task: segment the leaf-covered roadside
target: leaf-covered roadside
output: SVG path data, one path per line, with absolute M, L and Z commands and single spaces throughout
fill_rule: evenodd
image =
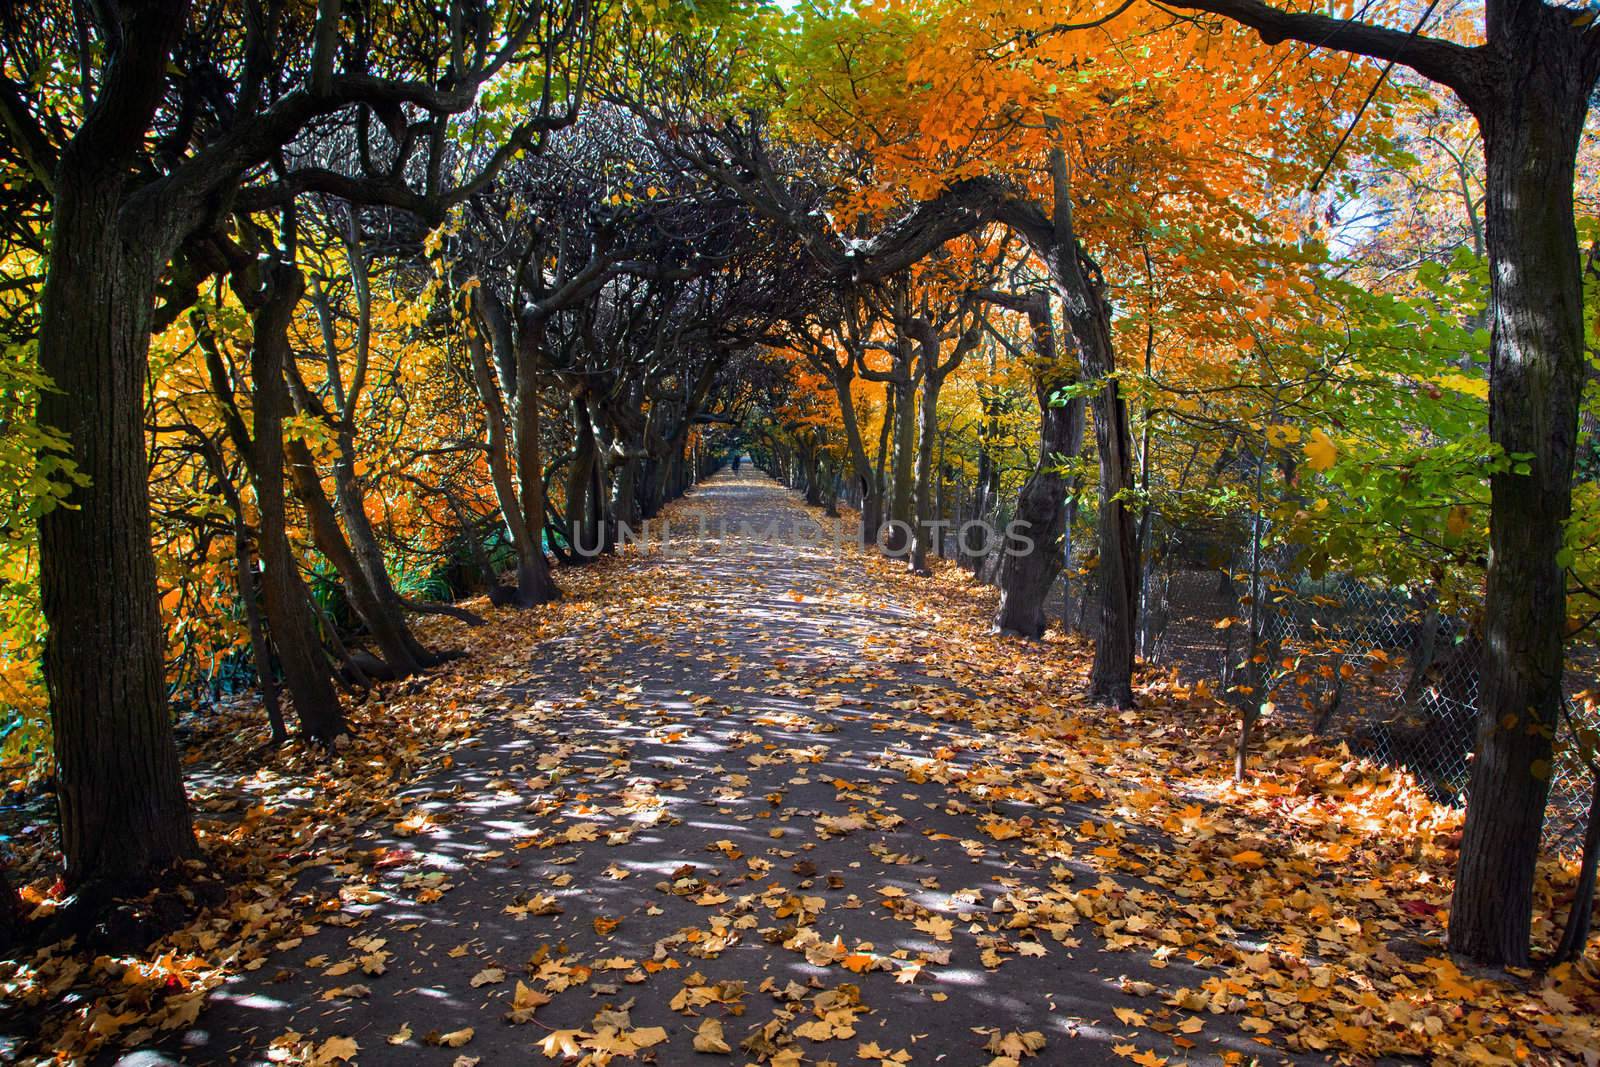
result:
M 135 957 L 95 958 L 58 945 L 7 971 L 7 1000 L 44 1024 L 33 1047 L 66 1060 L 202 1025 L 205 997 L 231 977 L 270 983 L 280 971 L 314 975 L 317 1007 L 349 1006 L 319 1029 L 287 1028 L 271 1036 L 267 1059 L 300 1063 L 385 1062 L 402 1051 L 473 1063 L 505 1027 L 533 1062 L 710 1062 L 911 1064 L 935 1061 L 936 1045 L 880 1037 L 894 992 L 919 992 L 932 1012 L 969 996 L 971 973 L 993 991 L 1016 991 L 1041 962 L 1098 973 L 1095 1003 L 1073 1005 L 1061 1029 L 994 1027 L 965 1036 L 957 1063 L 1061 1062 L 1107 1031 L 1112 1055 L 1148 1065 L 1207 1058 L 1431 1056 L 1445 1062 L 1570 1062 L 1595 1048 L 1600 989 L 1593 960 L 1510 981 L 1459 970 L 1439 946 L 1460 819 L 1406 780 L 1311 739 L 1270 735 L 1248 783 L 1236 787 L 1227 771 L 1233 715 L 1203 689 L 1151 671 L 1140 676 L 1140 709 L 1121 713 L 1077 704 L 1089 647 L 1067 639 L 1032 647 L 989 635 L 987 595 L 952 567 L 921 584 L 888 561 L 853 554 L 786 589 L 769 564 L 722 546 L 723 563 L 642 564 L 633 554 L 571 574 L 568 597 L 535 621 L 507 612 L 470 636 L 472 653 L 414 693 L 395 692 L 352 716 L 369 724 L 332 761 L 287 749 L 258 767 L 252 712 L 190 754 L 191 782 L 210 859 L 233 885 L 228 901 Z M 419 966 L 405 936 L 422 915 L 449 908 L 460 937 L 446 952 L 462 977 L 440 994 L 483 1003 L 472 1025 L 399 998 Z M 528 821 L 504 847 L 474 844 L 457 870 L 425 861 L 435 842 L 507 817 L 472 805 L 500 803 Z M 768 589 L 795 614 L 753 647 L 724 627 L 727 599 Z M 530 685 L 529 659 L 566 665 L 588 680 L 577 700 L 548 702 Z M 1537 940 L 1548 945 L 1573 872 L 1548 868 L 1541 882 Z M 652 778 L 646 752 L 694 754 L 712 740 L 715 779 L 669 769 Z M 455 774 L 503 737 L 535 739 L 486 779 Z M 650 690 L 649 654 L 696 665 L 669 701 Z M 701 857 L 663 876 L 649 873 L 659 832 Z M 518 953 L 491 955 L 476 921 L 511 923 Z M 599 884 L 638 889 L 646 905 L 613 911 Z M 591 852 L 612 859 L 589 886 L 571 874 Z M 734 830 L 697 827 L 676 801 L 723 817 Z M 754 958 L 740 947 L 761 946 L 772 967 L 723 976 Z M 420 782 L 448 808 L 399 797 Z M 410 1011 L 377 1037 L 355 1026 Z M 468 634 L 442 622 L 430 637 L 465 643 Z M 877 625 L 885 605 L 916 623 Z M 831 642 L 832 658 L 806 666 L 806 653 Z

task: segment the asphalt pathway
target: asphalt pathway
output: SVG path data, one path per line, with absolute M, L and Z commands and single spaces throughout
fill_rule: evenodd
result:
M 362 829 L 363 859 L 321 869 L 337 901 L 263 963 L 218 990 L 193 1027 L 171 1044 L 123 1054 L 122 1064 L 307 1062 L 392 1064 L 523 1063 L 1066 1064 L 1208 1061 L 1282 1058 L 1214 1014 L 1183 1045 L 1122 1025 L 1116 1008 L 1169 1014 L 1148 991 L 1204 981 L 1185 961 L 1109 950 L 1093 923 L 1079 921 L 1070 902 L 1076 890 L 1143 894 L 1072 858 L 983 832 L 986 819 L 1047 818 L 1070 824 L 1098 817 L 1094 797 L 1062 797 L 1047 810 L 1002 798 L 981 806 L 946 779 L 994 763 L 1003 742 L 940 708 L 986 697 L 939 668 L 936 626 L 864 576 L 862 558 L 788 491 L 750 468 L 712 478 L 672 511 L 671 543 L 632 549 L 625 595 L 526 653 L 525 669 L 484 694 L 474 735 L 455 746 L 449 765 L 405 787 L 393 819 Z

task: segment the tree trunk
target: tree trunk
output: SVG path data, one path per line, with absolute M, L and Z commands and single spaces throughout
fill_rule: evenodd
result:
M 1573 211 L 1573 176 L 1588 91 L 1564 12 L 1541 6 L 1527 14 L 1522 39 L 1502 42 L 1501 51 L 1516 50 L 1517 70 L 1478 116 L 1484 137 L 1487 172 L 1486 218 L 1492 281 L 1490 436 L 1513 460 L 1513 468 L 1493 475 L 1479 734 L 1449 929 L 1450 948 L 1481 962 L 1522 966 L 1528 959 L 1534 877 L 1549 786 L 1553 741 L 1561 705 L 1566 604 L 1563 535 L 1570 508 L 1578 409 L 1585 366 L 1581 272 Z
M 1053 287 L 1061 300 L 1080 363 L 1082 380 L 1099 386 L 1092 400 L 1100 478 L 1097 578 L 1101 589 L 1101 631 L 1097 638 L 1089 688 L 1090 699 L 1127 707 L 1133 704 L 1131 681 L 1136 635 L 1138 596 L 1137 530 L 1125 496 L 1133 487 L 1132 443 L 1125 401 L 1120 396 L 1105 285 L 1099 269 L 1085 251 L 1074 228 L 1070 169 L 1064 148 L 1052 147 L 1049 158 L 1053 195 L 1049 215 L 1027 201 L 1002 205 L 1002 212 L 1049 265 Z M 1054 133 L 1060 124 L 1052 118 L 1046 124 Z
M 850 377 L 843 372 L 832 375 L 832 381 L 840 409 L 850 460 L 861 491 L 860 513 L 861 521 L 859 536 L 862 545 L 875 544 L 881 527 L 882 513 L 881 495 L 877 492 L 877 481 L 866 450 L 850 391 Z
M 288 356 L 287 327 L 304 287 L 303 277 L 293 267 L 268 262 L 260 267 L 266 282 L 262 301 L 252 316 L 251 372 L 254 388 L 252 464 L 259 514 L 259 551 L 262 561 L 266 612 L 284 674 L 284 683 L 292 697 L 303 735 L 325 743 L 347 731 L 328 662 L 317 638 L 317 625 L 303 594 L 298 568 L 288 536 L 284 483 L 285 450 L 281 423 L 291 408 L 284 370 Z
M 1585 953 L 1590 932 L 1595 902 L 1597 875 L 1600 871 L 1600 767 L 1591 764 L 1589 768 L 1592 784 L 1579 877 L 1563 935 L 1551 959 L 1553 965 L 1578 959 Z
M 237 592 L 245 614 L 252 655 L 255 662 L 258 686 L 275 745 L 287 741 L 289 736 L 282 714 L 279 688 L 275 674 L 272 654 L 259 603 L 259 584 L 253 567 L 250 532 L 244 516 L 242 500 L 236 487 L 227 474 L 218 450 L 208 445 L 207 452 L 212 461 L 213 475 L 234 517 L 232 527 L 234 541 Z
M 1101 594 L 1101 625 L 1090 675 L 1089 698 L 1127 708 L 1133 705 L 1131 678 L 1136 639 L 1138 591 L 1137 533 L 1133 515 L 1124 497 L 1133 487 L 1132 441 L 1126 405 L 1120 395 L 1110 323 L 1110 312 L 1098 273 L 1072 234 L 1065 165 L 1058 151 L 1053 154 L 1056 171 L 1056 246 L 1052 249 L 1053 273 L 1077 347 L 1084 379 L 1100 384 L 1092 398 L 1099 476 L 1097 579 Z
M 1040 639 L 1046 628 L 1044 604 L 1063 562 L 1062 543 L 1068 520 L 1066 480 L 1058 469 L 1062 459 L 1075 457 L 1080 451 L 1084 432 L 1084 399 L 1073 397 L 1063 407 L 1052 404 L 1052 396 L 1065 382 L 1041 381 L 1035 385 L 1041 416 L 1039 456 L 1034 470 L 1019 493 L 1014 521 L 1019 524 L 1017 531 L 1034 542 L 1026 552 L 1010 552 L 1003 547 L 999 579 L 1001 597 L 995 625 L 998 631 L 1031 639 Z
M 393 610 L 385 605 L 341 529 L 333 506 L 327 499 L 310 450 L 302 440 L 292 439 L 285 442 L 285 449 L 297 497 L 305 508 L 308 525 L 317 548 L 334 567 L 352 606 L 368 630 L 393 678 L 406 677 L 419 673 L 424 665 L 415 655 L 416 640 L 410 637 L 397 597 Z
M 935 440 L 937 436 L 937 410 L 943 379 L 934 366 L 938 361 L 939 351 L 936 340 L 931 353 L 924 352 L 925 363 L 914 474 L 915 509 L 912 544 L 908 567 L 914 575 L 929 575 L 928 558 L 934 531 L 928 524 L 934 516 L 932 489 Z
M 916 425 L 915 385 L 908 372 L 903 371 L 892 384 L 895 400 L 892 466 L 888 507 L 889 523 L 885 543 L 886 552 L 897 555 L 909 551 L 911 526 L 914 520 L 913 501 Z M 901 356 L 900 361 L 909 361 L 909 356 Z
M 808 506 L 821 507 L 822 500 L 821 467 L 817 451 L 813 448 L 807 450 L 805 465 L 805 501 Z
M 1100 476 L 1098 531 L 1099 562 L 1096 570 L 1101 592 L 1101 623 L 1090 679 L 1090 697 L 1127 708 L 1133 704 L 1131 680 L 1136 634 L 1138 582 L 1138 567 L 1135 524 L 1131 510 L 1119 495 L 1133 487 L 1127 411 L 1115 378 L 1106 378 L 1093 403 Z
M 839 518 L 838 506 L 839 490 L 840 481 L 837 461 L 830 455 L 825 461 L 823 475 L 824 481 L 823 504 L 825 517 L 833 518 Z
M 630 451 L 630 455 L 620 465 L 614 482 L 611 508 L 614 528 L 613 543 L 620 538 L 620 528 L 623 524 L 635 530 L 639 522 L 637 491 L 639 460 Z
M 597 501 L 592 491 L 597 460 L 597 446 L 586 402 L 577 396 L 569 404 L 574 436 L 573 452 L 566 484 L 566 524 L 570 546 L 576 560 L 588 560 L 598 555 L 602 548 L 598 530 Z
M 519 554 L 517 605 L 531 607 L 557 599 L 560 594 L 550 574 L 549 565 L 542 548 L 542 535 L 545 525 L 545 503 L 536 358 L 543 341 L 543 323 L 523 323 L 518 339 L 512 429 L 512 442 L 516 460 L 521 518 L 528 533 L 528 542 Z
M 524 593 L 531 588 L 526 580 L 535 574 L 542 552 L 538 538 L 543 526 L 530 530 L 525 523 L 523 509 L 511 467 L 504 407 L 488 362 L 489 350 L 475 330 L 468 330 L 467 340 L 474 380 L 485 410 L 487 463 L 503 523 L 517 559 L 517 585 L 509 602 L 519 607 L 533 607 L 538 601 Z
M 77 143 L 68 146 L 58 170 L 51 253 L 38 337 L 39 363 L 56 388 L 40 391 L 39 420 L 67 435 L 77 468 L 88 480 L 39 520 L 41 597 L 49 629 L 42 666 L 50 695 L 62 844 L 68 886 L 90 898 L 138 892 L 176 861 L 193 856 L 196 849 L 165 697 L 162 633 L 151 544 L 144 411 L 151 318 L 161 253 L 122 231 L 118 214 L 123 168 L 84 155 Z

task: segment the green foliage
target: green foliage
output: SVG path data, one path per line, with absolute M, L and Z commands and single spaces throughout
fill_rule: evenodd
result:
M 1275 508 L 1285 540 L 1304 549 L 1307 564 L 1317 576 L 1335 568 L 1397 585 L 1432 584 L 1445 605 L 1471 600 L 1479 588 L 1487 550 L 1488 478 L 1516 462 L 1489 442 L 1487 423 L 1487 331 L 1481 327 L 1488 285 L 1486 264 L 1462 249 L 1448 264 L 1423 263 L 1404 287 L 1408 297 L 1377 293 L 1347 282 L 1330 282 L 1327 292 L 1339 315 L 1307 326 L 1306 339 L 1331 370 L 1323 411 L 1312 414 L 1307 423 L 1327 426 L 1327 440 L 1334 442 L 1333 463 L 1319 462 L 1310 445 L 1298 492 Z
M 37 519 L 52 509 L 64 505 L 75 486 L 85 483 L 71 459 L 67 439 L 56 430 L 39 425 L 35 417 L 38 396 L 51 385 L 36 365 L 34 343 L 14 343 L 0 337 L 4 344 L 0 351 L 0 763 L 10 772 L 7 777 L 38 777 L 47 771 L 50 736 L 46 698 L 39 666 L 46 635 L 36 576 Z

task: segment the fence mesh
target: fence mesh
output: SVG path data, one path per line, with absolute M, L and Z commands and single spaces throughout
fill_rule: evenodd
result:
M 1175 667 L 1187 681 L 1205 680 L 1240 701 L 1248 699 L 1235 688 L 1259 681 L 1269 721 L 1348 743 L 1353 752 L 1408 771 L 1441 803 L 1464 804 L 1477 726 L 1481 640 L 1466 622 L 1436 609 L 1426 598 L 1337 575 L 1318 580 L 1288 568 L 1289 559 L 1264 553 L 1256 583 L 1252 583 L 1245 537 L 1233 536 L 1231 549 L 1216 547 L 1230 540 L 1211 531 L 1195 538 L 1178 531 L 1152 540 L 1163 546 L 1146 564 L 1139 649 L 1147 663 Z M 1595 779 L 1573 744 L 1560 744 L 1553 769 L 1546 829 L 1548 846 L 1566 851 L 1580 846 Z M 1090 546 L 1079 544 L 1056 605 L 1068 625 L 1093 634 L 1098 618 Z M 1600 728 L 1594 655 L 1569 660 L 1566 732 L 1578 725 Z M 1258 663 L 1247 663 L 1254 591 Z

